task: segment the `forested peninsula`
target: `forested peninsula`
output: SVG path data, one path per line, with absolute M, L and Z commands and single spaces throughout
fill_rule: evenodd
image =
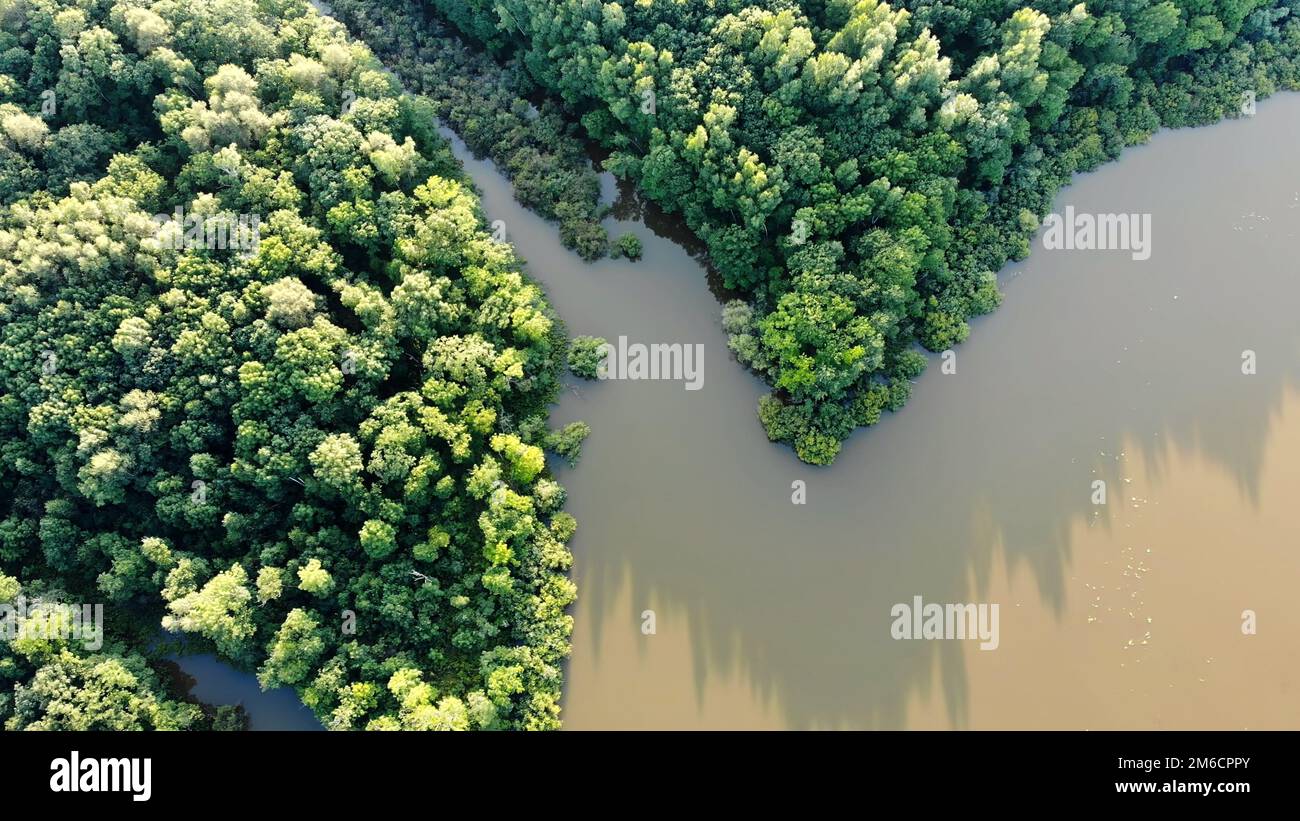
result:
M 0 0 L 0 600 L 19 613 L 15 640 L 0 642 L 0 723 L 7 729 L 202 729 L 216 717 L 167 690 L 153 663 L 159 641 L 173 634 L 256 673 L 264 687 L 291 686 L 330 729 L 555 728 L 575 590 L 566 574 L 574 519 L 562 511 L 566 492 L 546 471 L 544 447 L 575 453 L 585 427 L 551 433 L 545 418 L 567 347 L 563 327 L 508 245 L 492 239 L 469 183 L 436 130 L 434 104 L 403 92 L 368 50 L 300 0 Z M 103 644 L 69 639 L 47 622 L 64 618 L 62 602 L 106 602 Z
M 735 356 L 772 385 L 757 412 L 771 439 L 789 443 L 804 462 L 830 463 L 848 434 L 907 402 L 911 380 L 927 365 L 921 348 L 941 352 L 967 339 L 970 319 L 999 305 L 995 274 L 1005 263 L 1028 255 L 1030 237 L 1071 175 L 1116 157 L 1125 146 L 1143 142 L 1159 127 L 1211 123 L 1299 80 L 1300 24 L 1291 0 L 1115 0 L 1040 2 L 825 0 L 423 0 L 424 8 L 503 61 L 518 64 L 547 96 L 558 100 L 611 155 L 604 167 L 635 182 L 650 199 L 681 218 L 706 243 L 710 262 L 740 299 L 726 306 L 724 321 Z M 375 0 L 365 5 L 411 10 L 414 3 Z

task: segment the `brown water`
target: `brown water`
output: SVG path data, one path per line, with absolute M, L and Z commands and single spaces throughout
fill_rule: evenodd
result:
M 552 415 L 557 425 L 581 417 L 594 427 L 579 469 L 558 468 L 580 525 L 573 546 L 579 599 L 563 717 L 568 728 L 995 728 L 1300 727 L 1300 343 L 1300 160 L 1293 148 L 1300 126 L 1300 95 L 1285 95 L 1261 104 L 1256 118 L 1160 135 L 1062 193 L 1057 211 L 1153 214 L 1152 258 L 1134 262 L 1127 252 L 1049 252 L 1036 242 L 1032 258 L 1001 273 L 1006 301 L 957 351 L 957 373 L 942 374 L 935 356 L 904 411 L 851 438 L 834 467 L 813 469 L 766 440 L 753 412 L 764 385 L 731 361 L 703 270 L 685 250 L 637 222 L 609 222 L 613 231 L 634 230 L 646 244 L 644 261 L 585 264 L 559 246 L 555 228 L 520 208 L 490 164 L 466 158 L 491 219 L 500 219 L 573 333 L 704 345 L 704 389 L 686 392 L 679 382 L 580 382 Z M 890 608 L 917 595 L 928 602 L 1000 604 L 1000 647 L 986 652 L 970 641 L 892 640 Z M 1092 480 L 1108 482 L 1108 505 L 1093 505 Z M 790 502 L 794 480 L 807 482 L 807 505 Z M 1245 349 L 1257 353 L 1257 374 L 1241 373 Z M 1257 635 L 1243 635 L 1242 613 L 1256 613 Z M 655 610 L 656 633 L 642 634 L 644 610 Z M 625 199 L 620 215 L 639 210 Z

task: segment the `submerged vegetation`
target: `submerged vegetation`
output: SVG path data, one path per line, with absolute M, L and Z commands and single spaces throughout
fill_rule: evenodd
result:
M 508 246 L 492 239 L 467 180 L 435 128 L 436 104 L 401 91 L 369 51 L 300 0 L 0 0 L 0 394 L 0 600 L 10 612 L 27 602 L 105 602 L 105 642 L 97 647 L 57 628 L 40 608 L 5 620 L 18 637 L 0 642 L 0 724 L 11 729 L 183 728 L 209 726 L 196 706 L 169 698 L 151 664 L 160 626 L 257 674 L 265 687 L 292 686 L 331 729 L 550 728 L 558 726 L 562 659 L 568 654 L 574 586 L 566 576 L 574 519 L 562 511 L 566 492 L 547 472 L 543 448 L 575 459 L 587 430 L 580 422 L 553 434 L 545 420 L 566 352 L 563 328 Z
M 940 352 L 965 340 L 970 319 L 999 305 L 995 271 L 1028 253 L 1028 239 L 1070 175 L 1109 160 L 1161 127 L 1205 123 L 1238 112 L 1245 102 L 1297 84 L 1300 23 L 1285 0 L 1115 0 L 1009 3 L 852 0 L 704 0 L 608 2 L 593 0 L 423 0 L 436 14 L 503 61 L 518 65 L 611 153 L 604 167 L 636 181 L 648 197 L 681 217 L 704 242 L 726 288 L 742 295 L 744 306 L 728 305 L 725 319 L 737 359 L 765 376 L 774 391 L 760 402 L 759 416 L 772 439 L 790 443 L 805 462 L 829 463 L 854 427 L 873 424 L 883 409 L 899 409 L 926 360 L 917 347 Z M 396 0 L 373 0 L 393 22 L 421 16 Z

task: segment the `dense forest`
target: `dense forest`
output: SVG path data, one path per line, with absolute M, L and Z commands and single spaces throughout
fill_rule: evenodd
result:
M 585 259 L 641 255 L 637 238 L 607 236 L 593 154 L 697 234 L 729 295 L 721 315 L 733 355 L 771 384 L 757 411 L 766 432 L 812 464 L 830 463 L 850 433 L 903 406 L 927 356 L 965 341 L 970 319 L 998 307 L 997 270 L 1029 253 L 1029 240 L 1062 185 L 1164 127 L 1211 122 L 1300 79 L 1300 0 L 1103 0 L 1099 3 L 833 0 L 338 0 L 338 23 L 299 0 L 0 0 L 0 609 L 0 726 L 6 729 L 221 729 L 239 726 L 238 715 L 199 704 L 169 682 L 163 659 L 178 648 L 214 652 L 271 688 L 292 687 L 329 729 L 551 729 L 559 726 L 563 660 L 569 654 L 573 520 L 546 456 L 576 462 L 589 428 L 579 421 L 552 431 L 547 418 L 564 370 L 595 378 L 603 339 L 568 334 L 508 243 L 486 223 L 473 187 L 437 130 L 444 123 L 510 177 L 519 201 L 557 223 L 563 243 Z M 104 602 L 103 643 L 65 635 L 76 603 Z
M 167 691 L 155 658 L 173 634 L 256 673 L 264 687 L 292 686 L 330 729 L 551 728 L 558 726 L 561 662 L 569 650 L 573 518 L 562 511 L 566 491 L 547 472 L 544 448 L 575 458 L 586 426 L 549 431 L 546 416 L 567 348 L 563 327 L 507 245 L 492 238 L 471 187 L 438 133 L 433 102 L 404 93 L 371 53 L 300 0 L 0 0 L 0 603 L 17 612 L 16 638 L 0 642 L 0 724 L 7 729 L 206 728 L 223 720 Z M 54 630 L 70 602 L 105 602 L 107 636 L 99 647 Z
M 604 167 L 637 182 L 646 195 L 683 220 L 707 245 L 710 261 L 739 299 L 727 305 L 723 319 L 736 358 L 765 377 L 774 391 L 760 402 L 759 416 L 771 439 L 789 443 L 805 462 L 830 463 L 847 435 L 907 402 L 911 380 L 927 365 L 919 347 L 942 352 L 967 338 L 970 319 L 999 305 L 995 271 L 1028 253 L 1029 238 L 1070 176 L 1109 160 L 1161 127 L 1205 123 L 1240 112 L 1244 101 L 1297 85 L 1300 26 L 1294 0 L 1151 0 L 1040 2 L 821 0 L 634 0 L 424 0 L 427 8 L 502 61 L 521 66 L 546 97 L 557 99 L 611 155 Z M 402 10 L 409 3 L 375 0 L 367 5 Z
M 562 243 L 588 261 L 600 258 L 612 251 L 607 231 L 601 224 L 600 185 L 576 125 L 568 121 L 558 104 L 543 99 L 537 108 L 525 97 L 536 87 L 516 65 L 500 66 L 485 54 L 470 49 L 439 21 L 421 14 L 410 4 L 385 5 L 364 0 L 341 0 L 331 4 L 331 13 L 373 49 L 378 57 L 411 89 L 432 102 L 436 116 L 454 130 L 476 156 L 488 156 L 510 180 L 519 202 L 542 216 L 559 223 Z

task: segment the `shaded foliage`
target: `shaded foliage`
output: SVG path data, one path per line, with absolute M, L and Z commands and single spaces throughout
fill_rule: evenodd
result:
M 585 153 L 584 146 L 556 103 L 542 101 L 539 107 L 528 101 L 534 90 L 527 74 L 512 66 L 499 66 L 490 56 L 471 50 L 437 21 L 410 4 L 392 5 L 356 0 L 342 0 L 331 5 L 332 13 L 375 50 L 376 54 L 412 89 L 430 100 L 438 117 L 452 127 L 476 156 L 487 156 L 511 180 L 517 201 L 546 218 L 559 222 L 562 243 L 588 261 L 603 257 L 611 250 L 607 232 L 601 224 L 600 183 Z

